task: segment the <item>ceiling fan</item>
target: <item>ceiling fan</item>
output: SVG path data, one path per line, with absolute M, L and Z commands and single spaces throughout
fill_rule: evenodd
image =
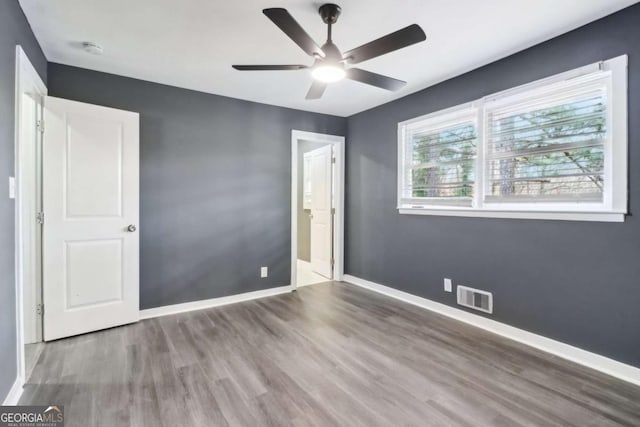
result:
M 233 65 L 234 69 L 242 71 L 295 70 L 310 69 L 314 80 L 307 94 L 305 99 L 320 99 L 328 84 L 346 78 L 388 90 L 395 91 L 403 87 L 407 82 L 357 68 L 347 68 L 346 65 L 356 64 L 414 44 L 426 40 L 426 36 L 421 27 L 416 24 L 411 25 L 356 48 L 343 53 L 338 48 L 332 41 L 332 25 L 336 23 L 341 12 L 341 8 L 335 4 L 324 4 L 319 9 L 319 13 L 323 21 L 328 27 L 328 34 L 326 43 L 320 48 L 315 42 L 284 8 L 272 8 L 264 9 L 263 13 L 303 50 L 315 59 L 313 65 Z

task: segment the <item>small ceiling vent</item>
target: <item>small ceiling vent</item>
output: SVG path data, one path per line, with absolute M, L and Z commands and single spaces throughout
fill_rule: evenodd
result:
M 471 288 L 464 286 L 457 286 L 457 303 L 460 305 L 491 314 L 493 311 L 493 298 L 492 293 Z

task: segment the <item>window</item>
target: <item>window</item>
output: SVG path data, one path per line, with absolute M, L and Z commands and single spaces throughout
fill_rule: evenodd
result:
M 402 204 L 431 204 L 471 206 L 474 193 L 478 135 L 477 134 L 477 111 L 471 107 L 462 110 L 406 125 L 403 131 L 406 141 L 404 155 L 405 174 L 404 178 Z
M 622 221 L 626 212 L 627 174 L 627 144 L 626 55 L 483 98 L 475 102 L 407 121 L 399 124 L 399 179 L 398 198 L 400 213 L 443 215 L 614 221 Z

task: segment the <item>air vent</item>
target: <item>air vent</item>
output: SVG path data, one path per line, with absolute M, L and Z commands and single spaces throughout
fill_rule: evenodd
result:
M 493 313 L 493 298 L 491 293 L 463 286 L 457 286 L 457 304 L 488 313 Z

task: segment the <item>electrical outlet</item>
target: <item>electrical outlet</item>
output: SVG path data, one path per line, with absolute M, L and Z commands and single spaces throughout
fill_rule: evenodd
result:
M 261 278 L 265 278 L 268 277 L 268 268 L 267 266 L 263 266 L 260 271 L 261 277 Z
M 9 177 L 9 198 L 11 199 L 15 199 L 15 178 L 13 177 Z
M 444 291 L 447 292 L 452 292 L 452 283 L 451 279 L 445 278 L 444 279 Z

